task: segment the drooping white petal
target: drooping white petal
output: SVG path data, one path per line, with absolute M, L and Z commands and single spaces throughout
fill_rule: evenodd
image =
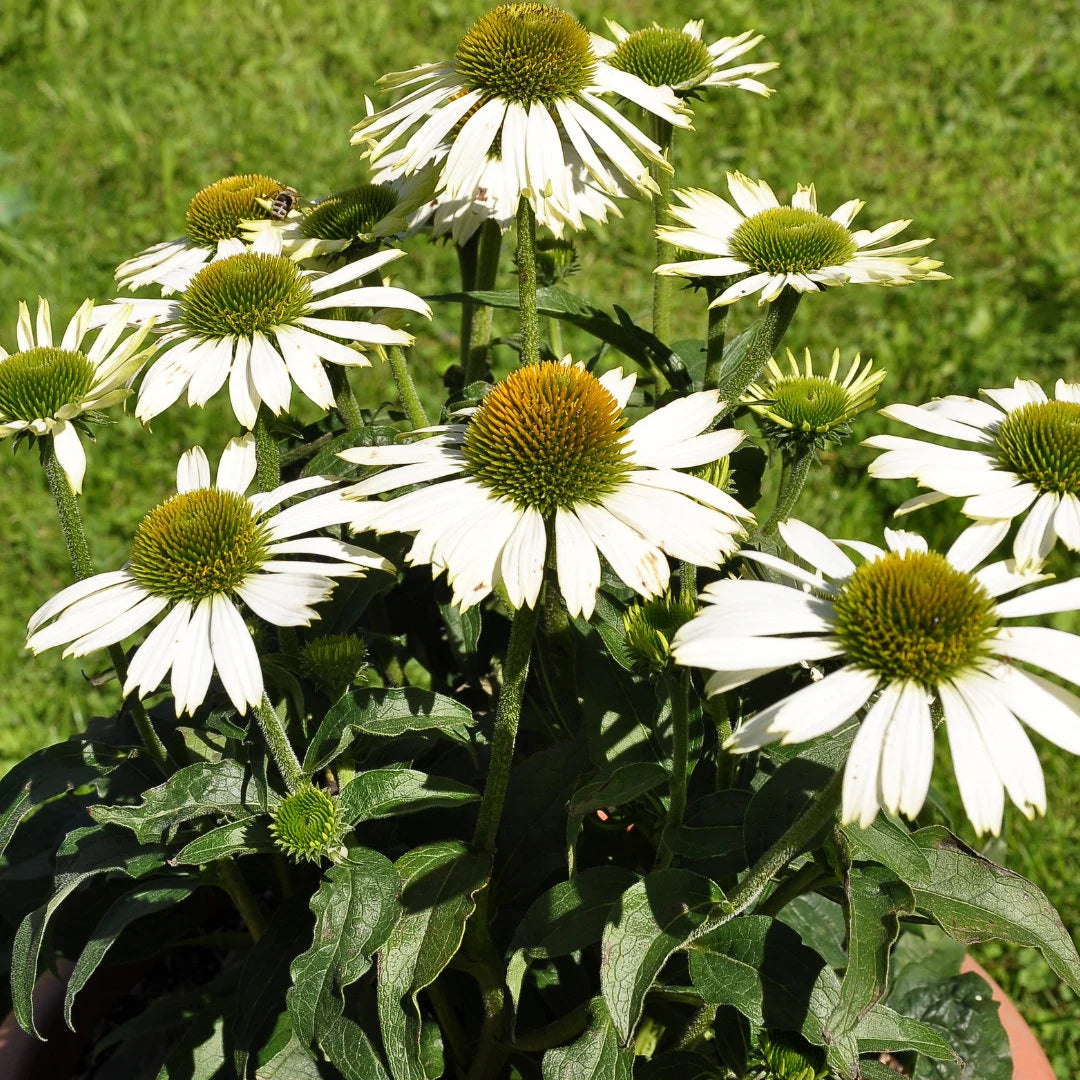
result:
M 28 621 L 27 632 L 32 634 L 55 615 L 91 595 L 113 590 L 117 585 L 134 584 L 133 576 L 125 566 L 118 570 L 99 574 L 79 580 L 63 589 L 35 611 Z
M 670 573 L 667 561 L 660 550 L 601 506 L 582 504 L 575 507 L 576 514 L 590 539 L 609 562 L 616 574 L 630 587 L 647 598 L 659 595 L 666 588 Z
M 601 568 L 597 550 L 575 514 L 560 507 L 556 512 L 555 525 L 556 567 L 560 589 L 570 615 L 589 619 L 594 611 L 597 591 L 601 581 Z
M 965 530 L 950 547 L 946 555 L 947 561 L 958 570 L 971 571 L 983 561 L 998 545 L 1008 532 L 1011 524 L 1009 520 L 979 520 Z
M 1004 811 L 1004 789 L 966 701 L 952 685 L 943 682 L 937 689 L 943 707 L 954 769 L 966 813 L 978 833 L 990 832 L 995 835 L 999 834 Z
M 869 827 L 877 815 L 880 804 L 880 778 L 885 734 L 893 715 L 901 694 L 902 684 L 892 683 L 886 685 L 860 725 L 849 753 L 844 773 L 842 793 L 842 823 L 857 823 L 863 828 Z
M 503 548 L 497 566 L 497 571 L 505 585 L 510 603 L 515 609 L 525 606 L 534 607 L 542 584 L 546 552 L 546 537 L 543 517 L 537 509 L 530 507 L 523 511 L 514 529 Z
M 839 546 L 814 527 L 796 519 L 789 519 L 779 524 L 778 530 L 787 545 L 801 558 L 835 579 L 847 578 L 855 569 L 855 565 Z
M 172 687 L 177 718 L 186 712 L 193 713 L 205 698 L 213 672 L 213 658 L 210 644 L 209 629 L 211 598 L 207 597 L 198 603 L 176 647 L 172 670 Z
M 192 608 L 191 602 L 185 600 L 177 602 L 157 626 L 151 632 L 132 657 L 123 690 L 125 696 L 138 688 L 140 699 L 157 689 L 173 664 L 176 652 L 190 619 Z
M 251 380 L 258 394 L 273 414 L 277 415 L 283 411 L 288 411 L 291 393 L 291 384 L 287 367 L 282 357 L 263 334 L 256 332 L 251 337 L 251 348 L 249 360 Z
M 699 628 L 704 633 L 743 637 L 758 634 L 769 636 L 790 633 L 828 633 L 836 621 L 833 604 L 792 587 L 775 583 L 742 579 L 725 579 L 707 585 L 700 599 L 711 605 L 679 631 L 682 636 L 689 636 L 692 628 Z
M 234 413 L 240 424 L 249 430 L 254 427 L 258 413 L 260 399 L 250 373 L 251 339 L 242 337 L 236 339 L 234 358 L 229 377 L 229 394 Z
M 1055 541 L 1054 520 L 1061 497 L 1055 492 L 1047 492 L 1037 500 L 1018 530 L 1014 542 L 1014 555 L 1019 569 L 1036 569 L 1041 566 L 1052 549 Z
M 1039 735 L 1072 754 L 1080 754 L 1080 697 L 1042 677 L 1009 664 L 998 664 L 989 673 L 996 691 L 1016 716 Z
M 243 715 L 249 706 L 256 707 L 262 702 L 263 680 L 257 652 L 245 622 L 233 604 L 226 596 L 219 594 L 211 598 L 209 637 L 214 664 L 225 690 L 236 709 Z
M 157 616 L 167 605 L 167 599 L 159 596 L 147 596 L 138 603 L 69 644 L 62 654 L 64 658 L 71 656 L 81 656 L 117 643 L 141 628 Z
M 93 590 L 61 608 L 57 617 L 31 634 L 25 646 L 34 653 L 79 639 L 141 603 L 148 595 L 145 589 L 134 581 L 129 573 L 123 579 L 104 588 Z
M 892 813 L 900 812 L 912 818 L 920 811 L 928 791 L 933 765 L 933 727 L 930 712 L 930 695 L 919 685 L 910 681 L 904 683 L 884 736 L 879 782 L 882 804 Z
M 1026 510 L 1039 494 L 1038 490 L 1033 484 L 1017 482 L 1015 486 L 967 498 L 962 509 L 964 514 L 973 518 L 994 519 L 1012 519 Z
M 74 494 L 81 493 L 86 464 L 85 451 L 80 441 L 77 428 L 68 422 L 61 422 L 52 429 L 53 446 L 58 461 L 66 476 Z
M 235 590 L 244 602 L 261 618 L 274 625 L 281 626 L 308 625 L 317 615 L 312 606 L 325 600 L 333 590 L 333 580 L 322 575 L 314 575 L 257 573 L 247 577 Z

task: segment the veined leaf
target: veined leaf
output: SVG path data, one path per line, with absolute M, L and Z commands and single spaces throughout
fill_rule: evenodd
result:
M 622 1046 L 617 1032 L 602 997 L 591 1002 L 591 1020 L 588 1028 L 577 1040 L 565 1046 L 552 1048 L 545 1052 L 542 1063 L 543 1080 L 632 1080 L 634 1057 L 632 1048 Z
M 954 1051 L 942 1030 L 914 1018 L 902 1015 L 887 1006 L 878 1003 L 860 1021 L 854 1033 L 858 1043 L 860 1053 L 873 1053 L 914 1051 L 940 1061 L 960 1062 L 960 1058 Z
M 205 865 L 218 859 L 238 854 L 264 853 L 273 851 L 275 846 L 269 827 L 269 817 L 249 817 L 214 828 L 186 844 L 171 861 L 180 865 Z
M 415 813 L 425 810 L 456 807 L 479 800 L 480 794 L 476 789 L 453 780 L 410 769 L 390 767 L 361 772 L 340 791 L 340 804 L 345 825 L 354 825 L 360 822 Z

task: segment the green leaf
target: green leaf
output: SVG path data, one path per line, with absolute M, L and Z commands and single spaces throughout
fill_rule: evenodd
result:
M 343 1016 L 337 1019 L 329 1029 L 320 1036 L 320 1043 L 327 1058 L 343 1076 L 344 1080 L 389 1080 L 387 1072 L 363 1027 Z
M 719 1005 L 732 1005 L 753 1023 L 767 1028 L 800 1032 L 812 1045 L 827 1045 L 826 1023 L 840 1001 L 840 981 L 823 959 L 784 924 L 769 917 L 749 915 L 736 918 L 694 942 L 690 948 L 690 972 L 693 985 L 705 1001 Z M 857 1047 L 850 1035 L 829 1045 L 830 1062 L 847 1076 L 854 1075 Z
M 834 968 L 843 968 L 847 965 L 846 938 L 846 923 L 843 910 L 839 904 L 817 893 L 808 893 L 789 901 L 776 916 L 778 920 L 795 930 L 806 944 L 820 955 L 828 965 Z
M 749 802 L 743 827 L 747 859 L 753 862 L 779 838 L 811 800 L 828 782 L 835 770 L 829 767 L 802 757 L 797 757 L 783 764 L 770 779 L 766 781 Z M 812 848 L 812 844 L 807 842 L 806 849 Z
M 944 980 L 959 973 L 962 962 L 967 953 L 965 946 L 950 939 L 944 932 L 933 926 L 917 927 L 908 925 L 896 945 L 891 956 L 890 988 L 885 1000 L 890 1003 L 900 999 L 912 989 Z
M 214 828 L 186 844 L 170 861 L 179 865 L 206 865 L 218 859 L 240 854 L 264 853 L 273 851 L 275 847 L 269 828 L 269 818 L 263 817 L 250 817 Z
M 41 1038 L 34 1025 L 32 996 L 41 944 L 49 922 L 62 902 L 84 881 L 111 872 L 120 872 L 137 879 L 162 867 L 165 853 L 160 845 L 145 846 L 137 843 L 127 832 L 92 825 L 69 833 L 57 853 L 57 868 L 53 894 L 46 903 L 27 915 L 19 925 L 12 947 L 11 968 L 12 1007 L 20 1026 L 26 1031 Z
M 79 956 L 69 978 L 64 1003 L 64 1019 L 70 1029 L 75 1031 L 72 1021 L 72 1007 L 76 996 L 102 961 L 108 951 L 126 927 L 138 919 L 166 909 L 186 899 L 195 892 L 199 885 L 198 880 L 188 881 L 172 878 L 161 878 L 143 883 L 118 898 L 102 916 Z
M 915 901 L 911 890 L 886 868 L 873 864 L 849 866 L 845 884 L 848 936 L 848 960 L 841 986 L 840 1000 L 825 1026 L 833 1039 L 842 1037 L 853 1031 L 861 1019 L 884 995 L 888 982 L 890 951 L 899 933 L 899 916 L 914 913 Z
M 287 1044 L 260 1067 L 258 1073 L 258 1080 L 325 1080 L 325 1070 L 319 1065 L 293 1036 Z
M 962 1066 L 952 1061 L 936 1061 L 927 1056 L 918 1058 L 914 1074 L 915 1080 L 1013 1080 L 1013 1067 L 1008 1039 L 998 1016 L 999 1006 L 993 999 L 989 985 L 975 973 L 966 973 L 923 987 L 915 988 L 897 1005 L 897 1009 L 947 1033 L 953 1050 L 964 1061 Z
M 682 824 L 678 829 L 664 828 L 663 843 L 675 854 L 696 859 L 714 859 L 726 856 L 735 856 L 743 866 L 745 855 L 743 825 L 750 794 L 736 788 L 713 793 L 691 802 L 687 807 Z
M 613 320 L 609 315 L 566 290 L 552 286 L 537 289 L 537 313 L 570 323 L 617 349 L 646 368 L 655 363 L 664 373 L 671 385 L 680 392 L 690 392 L 693 388 L 691 379 L 679 355 L 649 332 L 638 326 L 619 307 L 614 308 L 620 320 Z M 443 294 L 427 297 L 429 301 L 461 302 L 467 299 L 486 306 L 517 310 L 519 305 L 518 291 L 514 289 Z
M 542 1080 L 632 1080 L 634 1057 L 632 1048 L 623 1047 L 603 999 L 597 997 L 591 1004 L 591 1019 L 588 1028 L 578 1039 L 567 1045 L 546 1050 L 542 1060 Z
M 577 790 L 572 797 L 568 811 L 566 834 L 566 845 L 571 857 L 585 816 L 597 810 L 623 805 L 667 782 L 669 773 L 664 767 L 654 762 L 634 762 L 619 767 L 602 779 L 590 782 Z
M 906 827 L 880 812 L 872 823 L 866 830 L 854 825 L 845 826 L 843 831 L 851 845 L 853 860 L 876 862 L 887 867 L 905 882 L 925 881 L 930 875 L 930 863 L 925 853 Z
M 519 1001 L 522 979 L 530 960 L 565 955 L 600 941 L 611 909 L 621 896 L 637 879 L 637 875 L 626 869 L 613 866 L 602 866 L 585 870 L 544 893 L 532 903 L 518 927 L 511 944 L 507 980 L 515 1005 Z
M 402 883 L 400 916 L 379 952 L 377 1002 L 384 1047 L 394 1080 L 427 1080 L 421 1057 L 421 1023 L 416 1001 L 416 993 L 433 982 L 454 956 L 462 942 L 466 921 L 475 909 L 475 896 L 486 884 L 489 868 L 487 859 L 459 842 L 448 841 L 427 845 L 406 853 L 393 865 Z
M 952 1048 L 948 1040 L 941 1031 L 919 1020 L 902 1015 L 889 1007 L 878 1003 L 860 1021 L 855 1031 L 860 1053 L 873 1053 L 914 1051 L 940 1061 L 960 1062 L 960 1058 Z
M 392 738 L 408 732 L 435 731 L 459 742 L 468 742 L 467 730 L 474 722 L 471 710 L 446 696 L 410 687 L 398 689 L 366 688 L 354 690 L 340 699 L 327 713 L 309 745 L 304 763 L 304 771 L 311 773 L 325 766 L 343 750 L 354 732 L 382 738 Z
M 659 1054 L 637 1067 L 635 1080 L 726 1080 L 730 1075 L 726 1069 L 722 1070 L 715 1060 L 710 1060 L 697 1053 L 685 1051 L 667 1051 Z
M 385 445 L 392 444 L 399 431 L 391 426 L 372 426 L 359 428 L 340 434 L 323 447 L 306 462 L 301 475 L 305 477 L 323 475 L 345 477 L 355 476 L 358 467 L 337 456 L 340 451 L 358 446 Z
M 465 667 L 469 666 L 476 653 L 482 625 L 481 607 L 477 605 L 464 611 L 452 603 L 439 603 L 438 608 L 447 632 L 447 638 L 456 662 Z
M 410 769 L 390 767 L 370 770 L 358 775 L 340 791 L 340 804 L 345 824 L 350 826 L 362 821 L 391 817 L 433 809 L 458 807 L 479 800 L 480 794 L 476 789 L 453 780 Z
M 915 832 L 913 838 L 927 857 L 930 870 L 927 880 L 908 880 L 915 893 L 917 910 L 935 920 L 954 940 L 968 944 L 996 938 L 1039 948 L 1054 972 L 1080 993 L 1080 957 L 1056 910 L 1036 886 L 1021 876 L 989 861 L 968 848 L 942 826 L 932 826 Z
M 129 756 L 126 752 L 80 740 L 74 739 L 40 749 L 17 764 L 0 780 L 0 856 L 4 852 L 19 824 L 34 808 L 49 800 L 81 786 L 100 780 L 118 767 Z
M 250 770 L 239 762 L 226 758 L 213 762 L 200 762 L 180 769 L 162 784 L 145 792 L 140 806 L 98 805 L 90 808 L 91 816 L 100 823 L 117 825 L 131 829 L 140 841 L 147 843 L 164 838 L 183 822 L 210 815 L 217 815 L 232 819 L 246 819 L 263 809 L 259 804 Z M 269 792 L 271 806 L 276 806 L 280 799 L 275 793 Z
M 624 1044 L 629 1044 L 642 1010 L 645 996 L 670 956 L 704 920 L 711 909 L 724 900 L 722 891 L 709 879 L 683 869 L 666 869 L 652 872 L 625 892 L 604 932 L 600 973 L 601 990 L 611 1018 Z
M 226 1020 L 222 1015 L 210 1019 L 202 1014 L 186 1027 L 184 1034 L 171 1051 L 157 1076 L 157 1080 L 218 1080 L 225 1061 L 224 1032 Z
M 387 939 L 398 913 L 399 880 L 392 864 L 380 853 L 363 848 L 352 848 L 344 860 L 327 871 L 309 904 L 316 917 L 312 946 L 293 961 L 290 970 L 293 984 L 285 999 L 297 1038 L 314 1051 L 325 1035 L 344 1014 L 343 990 L 370 969 L 375 951 Z

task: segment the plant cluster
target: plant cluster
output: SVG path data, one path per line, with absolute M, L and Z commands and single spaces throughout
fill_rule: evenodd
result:
M 34 983 L 43 965 L 66 969 L 65 1019 L 100 970 L 202 949 L 209 969 L 197 986 L 178 985 L 104 1038 L 95 1057 L 140 1078 L 343 1077 L 347 1080 L 726 1078 L 805 1080 L 1012 1074 L 996 1009 L 978 976 L 958 974 L 963 944 L 997 938 L 1039 948 L 1057 975 L 1080 991 L 1080 956 L 1040 890 L 957 840 L 931 784 L 938 728 L 944 728 L 965 812 L 979 834 L 999 835 L 1007 796 L 1025 816 L 1046 812 L 1044 776 L 1027 730 L 1080 754 L 1075 637 L 1046 618 L 1080 609 L 1080 578 L 1046 584 L 1052 549 L 1080 550 L 1080 385 L 1059 380 L 1052 399 L 1034 382 L 882 410 L 919 434 L 875 436 L 872 476 L 913 479 L 924 489 L 896 513 L 957 497 L 971 523 L 943 553 L 912 531 L 884 528 L 883 539 L 835 539 L 792 514 L 823 451 L 837 452 L 886 379 L 870 360 L 779 352 L 801 306 L 840 286 L 898 287 L 946 279 L 925 238 L 896 241 L 908 219 L 857 229 L 858 198 L 821 213 L 813 184 L 782 202 L 765 181 L 732 172 L 726 194 L 673 186 L 675 146 L 692 137 L 694 99 L 717 88 L 769 97 L 772 62 L 742 62 L 763 40 L 751 30 L 707 44 L 702 22 L 591 34 L 565 10 L 527 1 L 495 7 L 464 32 L 453 57 L 383 78 L 395 99 L 355 125 L 368 180 L 315 199 L 257 173 L 222 178 L 193 195 L 181 235 L 119 266 L 120 298 L 83 304 L 55 336 L 49 303 L 19 307 L 16 353 L 0 353 L 0 437 L 37 446 L 76 578 L 30 618 L 27 648 L 109 658 L 94 677 L 117 685 L 118 711 L 18 764 L 0 783 L 0 842 L 15 1018 L 35 1033 Z M 95 573 L 78 505 L 93 432 L 128 395 L 140 420 L 227 394 L 238 431 L 215 455 L 193 446 L 177 463 L 176 493 L 144 515 L 123 567 Z M 579 232 L 608 223 L 632 196 L 654 205 L 653 312 L 647 329 L 572 292 Z M 460 308 L 460 351 L 437 416 L 429 415 L 411 377 L 408 349 L 435 302 Z M 386 275 L 419 235 L 456 246 L 461 287 L 419 297 Z M 401 407 L 367 401 L 363 368 L 388 363 Z M 702 339 L 670 342 L 674 305 L 701 311 Z M 761 317 L 729 340 L 727 311 L 754 298 Z M 595 344 L 575 360 L 561 347 L 564 323 Z M 517 311 L 518 334 L 493 337 L 495 310 Z M 513 281 L 502 242 L 514 230 Z

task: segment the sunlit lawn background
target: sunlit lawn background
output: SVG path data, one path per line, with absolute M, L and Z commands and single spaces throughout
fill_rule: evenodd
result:
M 870 355 L 890 370 L 882 398 L 909 401 L 1007 383 L 1018 373 L 1044 382 L 1080 376 L 1080 100 L 1080 26 L 1072 0 L 907 0 L 801 0 L 602 3 L 582 0 L 576 12 L 598 31 L 607 15 L 634 29 L 653 19 L 677 27 L 687 16 L 706 19 L 706 40 L 754 26 L 768 37 L 753 59 L 779 59 L 772 101 L 729 91 L 698 106 L 695 132 L 677 144 L 677 183 L 719 189 L 727 168 L 766 178 L 786 198 L 798 182 L 815 182 L 825 212 L 852 196 L 866 199 L 862 228 L 907 215 L 916 220 L 908 235 L 934 235 L 953 281 L 895 290 L 852 287 L 804 300 L 787 340 L 792 347 Z M 361 181 L 365 172 L 347 136 L 379 74 L 447 55 L 480 6 L 460 0 L 405 5 L 384 0 L 295 0 L 218 5 L 200 0 L 5 0 L 0 6 L 0 344 L 13 349 L 17 299 L 47 295 L 61 324 L 85 296 L 109 297 L 114 265 L 147 245 L 180 234 L 186 202 L 197 189 L 227 173 L 260 170 L 313 195 Z M 71 579 L 67 558 L 34 453 L 12 454 L 0 447 L 0 760 L 2 766 L 75 730 L 88 714 L 115 701 L 115 685 L 90 689 L 81 663 L 23 655 L 24 626 L 32 610 Z M 217 452 L 233 431 L 231 414 L 216 406 L 203 412 L 172 409 L 147 433 L 128 417 L 104 432 L 91 452 L 83 504 L 99 568 L 118 566 L 135 523 L 172 488 L 176 457 L 195 441 Z M 1048 819 L 1028 824 L 1010 807 L 1004 859 L 1046 890 L 1071 928 L 1079 928 L 1080 804 L 1076 759 L 1042 745 L 1051 801 Z M 1035 953 L 985 945 L 978 953 L 1019 1001 L 1063 1078 L 1080 1075 L 1080 1009 Z M 570 287 L 647 319 L 651 267 L 647 209 L 634 205 L 605 234 L 580 237 L 583 271 Z M 907 484 L 871 485 L 864 475 L 869 453 L 852 445 L 819 473 L 799 512 L 832 534 L 874 539 L 892 506 L 913 492 Z M 442 306 L 414 352 L 417 373 L 431 402 L 457 349 L 457 312 Z M 424 294 L 452 287 L 455 261 L 448 251 L 421 240 L 397 266 L 403 283 Z M 676 336 L 701 336 L 703 317 L 700 296 L 681 293 Z M 353 381 L 362 404 L 375 405 L 392 393 L 388 373 L 377 369 Z M 942 541 L 955 534 L 960 519 L 946 509 L 913 522 Z M 883 429 L 879 417 L 861 420 L 857 436 Z M 737 330 L 754 312 L 741 303 L 731 316 Z

